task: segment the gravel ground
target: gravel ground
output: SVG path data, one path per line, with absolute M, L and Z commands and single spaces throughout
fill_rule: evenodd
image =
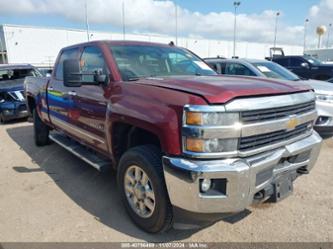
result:
M 328 241 L 333 242 L 333 140 L 326 140 L 322 148 L 320 158 L 311 174 L 300 178 L 296 181 L 294 194 L 285 200 L 277 204 L 266 204 L 250 208 L 247 216 L 237 220 L 221 221 L 207 228 L 197 231 L 179 231 L 171 230 L 168 234 L 158 235 L 150 235 L 143 232 L 133 225 L 126 214 L 120 202 L 116 187 L 114 174 L 101 174 L 60 147 L 55 144 L 38 149 L 33 143 L 32 128 L 31 124 L 24 122 L 0 126 L 0 241 L 7 242 L 63 242 L 106 241 L 110 242 L 141 241 L 163 241 L 238 242 L 261 242 L 272 241 L 276 242 L 303 241 L 319 242 Z

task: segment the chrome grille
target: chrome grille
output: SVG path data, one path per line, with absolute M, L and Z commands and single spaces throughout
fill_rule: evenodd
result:
M 241 138 L 239 144 L 239 150 L 241 151 L 252 150 L 269 145 L 270 145 L 291 139 L 299 136 L 308 132 L 312 130 L 313 124 L 312 126 L 312 122 L 310 122 L 298 126 L 293 130 L 290 131 L 282 130 L 270 133 Z
M 241 112 L 241 121 L 243 124 L 256 122 L 260 122 L 278 119 L 281 118 L 289 117 L 291 115 L 297 115 L 306 113 L 315 110 L 315 101 L 311 101 L 311 102 L 304 103 L 291 106 L 282 107 L 269 109 L 265 109 L 252 111 L 247 111 Z

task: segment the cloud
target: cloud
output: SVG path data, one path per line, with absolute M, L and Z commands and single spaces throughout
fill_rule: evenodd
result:
M 171 1 L 141 0 L 125 0 L 126 24 L 127 31 L 147 32 L 165 34 L 175 34 L 175 3 Z M 234 16 L 232 12 L 212 12 L 204 14 L 199 12 L 193 12 L 178 6 L 178 21 L 179 33 L 184 36 L 199 37 L 214 39 L 226 39 L 231 40 L 233 37 L 233 28 Z M 84 22 L 84 0 L 26 0 L 0 0 L 0 14 L 4 15 L 47 15 L 49 14 L 61 16 L 73 22 Z M 267 10 L 260 13 L 252 14 L 239 14 L 237 18 L 238 40 L 251 41 L 273 43 L 276 10 Z M 88 0 L 89 18 L 91 24 L 108 24 L 112 27 L 120 28 L 122 25 L 122 1 L 118 0 Z M 304 28 L 303 24 L 296 26 L 289 26 L 283 22 L 283 12 L 279 18 L 278 39 L 278 43 L 302 45 Z M 333 11 L 333 0 L 321 0 L 320 4 L 312 6 L 308 13 L 311 19 L 325 20 L 324 16 L 329 17 L 329 10 Z

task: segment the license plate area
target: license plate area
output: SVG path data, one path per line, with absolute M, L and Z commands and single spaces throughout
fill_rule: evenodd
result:
M 292 174 L 290 173 L 288 174 L 284 174 L 277 177 L 274 186 L 274 192 L 271 199 L 272 199 L 273 202 L 278 202 L 288 197 L 293 191 L 293 182 L 294 178 Z

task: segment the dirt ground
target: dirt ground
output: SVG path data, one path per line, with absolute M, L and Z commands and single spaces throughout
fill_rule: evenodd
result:
M 311 174 L 300 178 L 296 181 L 294 195 L 277 204 L 267 204 L 256 207 L 250 207 L 248 215 L 239 219 L 230 219 L 226 221 L 221 221 L 207 228 L 197 231 L 181 231 L 171 230 L 168 234 L 158 235 L 146 234 L 132 224 L 120 202 L 116 187 L 114 174 L 101 174 L 60 147 L 55 144 L 41 148 L 34 146 L 31 123 L 20 122 L 0 126 L 0 242 L 73 242 L 96 241 L 100 242 L 153 241 L 164 241 L 231 242 L 260 242 L 271 241 L 278 242 L 301 241 L 321 242 L 326 241 L 333 242 L 333 140 L 326 140 L 323 145 L 320 158 Z

